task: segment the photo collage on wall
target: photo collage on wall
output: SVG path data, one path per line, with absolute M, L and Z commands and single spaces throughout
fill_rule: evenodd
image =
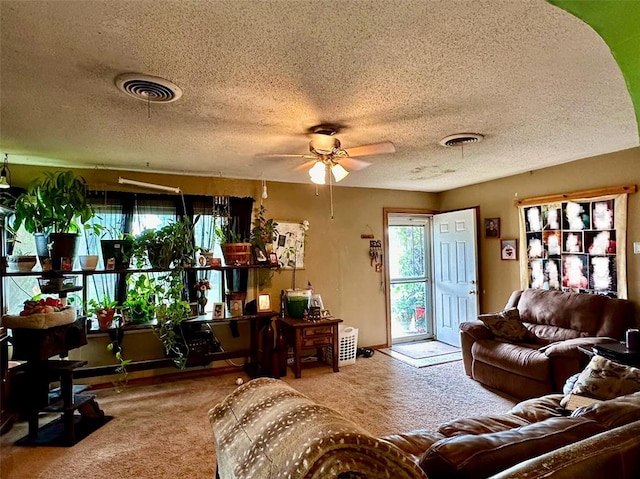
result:
M 614 199 L 601 200 L 553 203 L 524 207 L 524 220 L 526 239 L 526 255 L 528 266 L 529 288 L 582 292 L 618 297 L 617 273 Z

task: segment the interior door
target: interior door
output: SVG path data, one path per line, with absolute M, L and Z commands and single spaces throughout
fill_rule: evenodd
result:
M 478 303 L 477 272 L 477 226 L 475 209 L 464 210 L 434 215 L 433 220 L 434 295 L 434 310 L 435 332 L 437 341 L 460 347 L 459 325 L 463 322 L 477 319 L 479 307 Z

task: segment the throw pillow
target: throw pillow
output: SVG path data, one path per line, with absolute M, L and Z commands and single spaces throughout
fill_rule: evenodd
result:
M 535 342 L 536 336 L 526 328 L 520 320 L 518 308 L 512 308 L 504 311 L 480 315 L 478 317 L 490 330 L 496 338 L 512 342 Z
M 571 394 L 590 397 L 601 400 L 607 400 L 640 391 L 640 369 L 638 368 L 617 363 L 599 355 L 595 355 L 591 359 L 585 369 L 581 372 L 576 381 L 570 394 L 565 396 L 561 403 L 564 408 Z

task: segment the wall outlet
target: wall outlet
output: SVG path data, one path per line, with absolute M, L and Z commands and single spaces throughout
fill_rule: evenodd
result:
M 634 254 L 640 254 L 640 242 L 634 242 L 633 244 Z

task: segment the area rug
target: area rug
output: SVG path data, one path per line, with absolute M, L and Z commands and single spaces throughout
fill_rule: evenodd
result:
M 392 345 L 390 349 L 394 351 L 415 359 L 420 359 L 445 354 L 459 352 L 460 348 L 441 342 L 433 340 L 426 341 L 417 341 Z

